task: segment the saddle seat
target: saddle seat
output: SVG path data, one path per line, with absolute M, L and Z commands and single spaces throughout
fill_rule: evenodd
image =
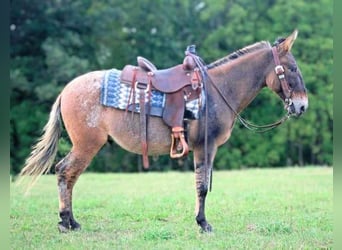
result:
M 138 56 L 137 60 L 139 68 L 144 72 L 151 72 L 147 75 L 151 76 L 151 82 L 153 87 L 159 91 L 165 93 L 171 93 L 176 92 L 185 87 L 192 84 L 196 84 L 198 81 L 198 73 L 194 72 L 195 67 L 191 68 L 190 69 L 189 64 L 183 64 L 177 65 L 173 67 L 165 69 L 157 70 L 157 68 L 154 64 L 144 57 Z M 146 81 L 145 77 L 138 75 L 145 75 L 143 74 L 137 74 L 137 80 L 141 79 L 142 81 Z
M 185 102 L 199 98 L 201 91 L 201 77 L 195 63 L 194 59 L 186 52 L 186 56 L 183 61 L 183 63 L 170 68 L 158 70 L 156 66 L 146 58 L 139 56 L 137 58 L 138 66 L 126 65 L 122 71 L 121 76 L 121 82 L 132 86 L 133 96 L 135 91 L 138 91 L 140 95 L 140 121 L 142 148 L 143 162 L 144 167 L 148 169 L 147 129 L 146 118 L 147 120 L 148 109 L 145 104 L 145 95 L 149 96 L 152 88 L 165 94 L 165 105 L 162 117 L 163 121 L 171 128 L 171 145 L 170 154 L 171 158 L 178 158 L 188 154 L 189 148 L 184 135 L 183 123 L 185 108 Z

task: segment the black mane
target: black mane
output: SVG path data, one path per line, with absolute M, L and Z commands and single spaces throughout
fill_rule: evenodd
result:
M 241 57 L 242 56 L 260 49 L 267 48 L 271 47 L 270 46 L 270 43 L 266 41 L 261 41 L 245 47 L 237 50 L 225 57 L 211 63 L 207 65 L 208 70 L 209 69 L 214 68 L 223 64 Z

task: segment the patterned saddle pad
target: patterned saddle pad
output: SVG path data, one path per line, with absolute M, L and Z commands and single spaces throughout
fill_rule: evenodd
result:
M 102 105 L 119 109 L 126 110 L 128 104 L 129 106 L 129 110 L 133 110 L 138 113 L 140 113 L 139 100 L 139 94 L 137 91 L 135 94 L 135 100 L 130 99 L 131 86 L 120 82 L 121 71 L 116 69 L 110 69 L 105 72 L 101 85 L 101 94 L 100 101 Z M 165 94 L 155 90 L 151 90 L 150 107 L 150 115 L 162 117 L 164 106 L 165 108 Z M 198 119 L 199 115 L 199 100 L 194 100 L 186 103 L 185 118 L 192 119 Z M 148 102 L 147 95 L 145 102 Z

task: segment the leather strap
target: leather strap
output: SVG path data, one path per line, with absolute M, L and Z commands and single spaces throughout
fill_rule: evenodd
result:
M 145 169 L 149 168 L 148 152 L 147 135 L 147 119 L 145 107 L 145 94 L 149 92 L 150 87 L 150 83 L 146 84 L 142 84 L 138 82 L 135 83 L 135 87 L 139 92 L 139 96 L 140 116 L 140 129 L 141 141 L 142 151 L 143 165 Z
M 272 52 L 275 64 L 275 73 L 277 74 L 278 78 L 280 81 L 283 92 L 285 97 L 285 101 L 286 101 L 290 100 L 291 96 L 291 90 L 287 81 L 285 77 L 285 72 L 284 68 L 280 63 L 279 55 L 278 54 L 277 47 L 273 46 L 275 47 L 272 47 Z

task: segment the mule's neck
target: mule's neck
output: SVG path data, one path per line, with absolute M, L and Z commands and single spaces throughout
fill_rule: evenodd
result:
M 238 113 L 248 106 L 253 100 L 262 88 L 266 86 L 266 78 L 268 71 L 269 73 L 272 57 L 271 48 L 265 48 L 246 54 L 241 57 L 209 69 L 208 72 L 214 82 L 228 101 L 231 107 Z

